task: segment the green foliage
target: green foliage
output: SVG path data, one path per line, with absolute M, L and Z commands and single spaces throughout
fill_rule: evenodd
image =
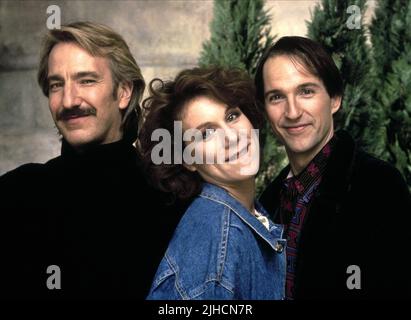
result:
M 347 129 L 365 150 L 394 164 L 406 178 L 408 184 L 411 189 L 411 5 L 410 0 L 381 0 L 377 2 L 377 7 L 369 29 L 361 22 L 361 29 L 349 29 L 346 23 L 351 15 L 347 10 L 349 6 L 354 4 L 361 8 L 361 18 L 365 12 L 365 0 L 323 0 L 320 5 L 316 6 L 312 15 L 312 22 L 308 23 L 308 36 L 322 43 L 332 55 L 342 74 L 345 86 L 343 108 L 339 116 L 335 118 L 336 127 Z M 366 34 L 369 30 L 371 45 L 367 44 Z
M 410 13 L 409 0 L 381 0 L 376 4 L 378 5 L 375 11 L 375 15 L 370 26 L 371 39 L 373 48 L 373 55 L 375 63 L 375 69 L 377 78 L 380 84 L 384 81 L 385 76 L 392 71 L 392 64 L 405 50 L 405 48 L 409 42 L 410 23 L 409 18 Z M 408 38 L 408 41 L 403 41 Z
M 211 38 L 203 44 L 203 50 L 200 55 L 199 66 L 207 66 L 211 65 L 227 67 L 235 67 L 240 68 L 248 72 L 250 76 L 254 76 L 258 62 L 262 54 L 272 43 L 274 38 L 270 36 L 271 29 L 270 26 L 270 17 L 263 8 L 264 4 L 264 0 L 214 0 L 214 15 L 211 25 Z M 278 173 L 284 164 L 286 157 L 283 148 L 280 148 L 270 133 L 268 125 L 261 133 L 262 137 L 263 145 L 265 145 L 263 158 L 261 162 L 260 172 L 256 180 L 258 194 L 265 188 L 266 184 L 272 180 Z
M 387 149 L 389 153 L 388 161 L 394 164 L 406 178 L 408 184 L 411 189 L 411 2 L 407 0 L 380 0 L 370 29 L 373 48 L 374 71 L 377 76 L 375 99 L 384 109 L 387 116 Z
M 269 24 L 270 18 L 265 10 L 263 10 L 264 1 L 260 0 L 214 0 L 214 17 L 211 23 L 211 39 L 203 44 L 203 50 L 200 56 L 199 66 L 215 65 L 229 67 L 236 67 L 244 69 L 252 76 L 254 75 L 258 61 L 266 47 L 272 44 L 273 39 L 270 35 L 271 28 Z
M 345 91 L 342 106 L 335 116 L 334 122 L 336 130 L 343 128 L 350 133 L 363 149 L 380 158 L 387 158 L 386 149 L 386 134 L 385 129 L 387 121 L 384 110 L 381 105 L 375 101 L 374 93 L 376 80 L 376 75 L 372 66 L 372 59 L 369 46 L 366 41 L 366 27 L 362 19 L 366 9 L 365 0 L 324 0 L 316 6 L 312 15 L 312 21 L 308 23 L 308 36 L 322 44 L 333 57 L 342 74 Z M 357 5 L 361 10 L 360 21 L 360 29 L 350 28 L 349 24 L 355 15 L 353 12 L 347 13 L 347 8 L 352 5 Z

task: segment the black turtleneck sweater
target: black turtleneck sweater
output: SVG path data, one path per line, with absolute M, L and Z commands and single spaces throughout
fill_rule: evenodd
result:
M 148 185 L 141 171 L 136 150 L 131 144 L 121 141 L 93 147 L 80 154 L 75 152 L 67 143 L 63 142 L 62 155 L 43 164 L 26 164 L 0 177 L 1 217 L 1 252 L 0 295 L 7 298 L 74 299 L 78 298 L 91 299 L 120 298 L 143 299 L 147 293 L 159 262 L 164 253 L 175 227 L 184 211 L 184 205 L 167 205 L 170 199 Z M 46 283 L 51 274 L 46 274 L 49 265 L 57 265 L 61 271 L 61 289 L 48 290 Z

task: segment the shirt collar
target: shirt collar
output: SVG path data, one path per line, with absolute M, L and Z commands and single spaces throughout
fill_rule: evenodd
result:
M 283 230 L 283 226 L 271 223 L 270 230 L 267 230 L 265 226 L 236 199 L 229 194 L 225 189 L 210 183 L 204 183 L 200 197 L 206 198 L 220 203 L 230 208 L 232 211 L 261 237 L 266 241 L 275 249 L 275 245 L 278 239 L 282 238 Z M 268 213 L 256 199 L 255 201 L 255 209 L 264 216 L 268 218 Z
M 294 193 L 301 195 L 305 193 L 313 184 L 321 178 L 323 174 L 329 158 L 333 150 L 336 143 L 337 137 L 334 135 L 309 163 L 302 172 L 295 176 L 292 174 L 291 170 L 284 182 L 284 187 Z

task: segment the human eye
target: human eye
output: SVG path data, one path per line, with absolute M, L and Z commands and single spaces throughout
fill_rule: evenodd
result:
M 53 92 L 58 90 L 61 86 L 62 88 L 62 83 L 60 82 L 52 82 L 50 83 L 49 84 L 49 90 Z
M 235 120 L 242 114 L 240 110 L 236 110 L 229 112 L 226 118 L 227 121 L 230 122 Z
M 268 95 L 267 99 L 269 103 L 276 103 L 280 101 L 284 98 L 282 94 L 278 93 L 273 93 L 269 95 Z
M 311 88 L 302 88 L 300 92 L 301 92 L 302 95 L 306 96 L 310 96 L 314 94 L 316 92 Z
M 93 79 L 83 79 L 79 81 L 81 82 L 79 83 L 83 84 L 88 85 L 86 84 L 91 84 L 97 82 Z

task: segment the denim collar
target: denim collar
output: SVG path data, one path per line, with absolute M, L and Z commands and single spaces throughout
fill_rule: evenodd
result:
M 267 230 L 261 222 L 252 214 L 236 199 L 229 194 L 225 189 L 210 183 L 204 183 L 200 197 L 206 198 L 213 201 L 218 202 L 228 207 L 242 220 L 262 238 L 275 250 L 276 245 L 283 235 L 283 225 L 274 224 L 270 219 L 270 230 Z M 261 205 L 258 200 L 255 200 L 255 209 L 268 218 L 268 214 L 264 208 Z

